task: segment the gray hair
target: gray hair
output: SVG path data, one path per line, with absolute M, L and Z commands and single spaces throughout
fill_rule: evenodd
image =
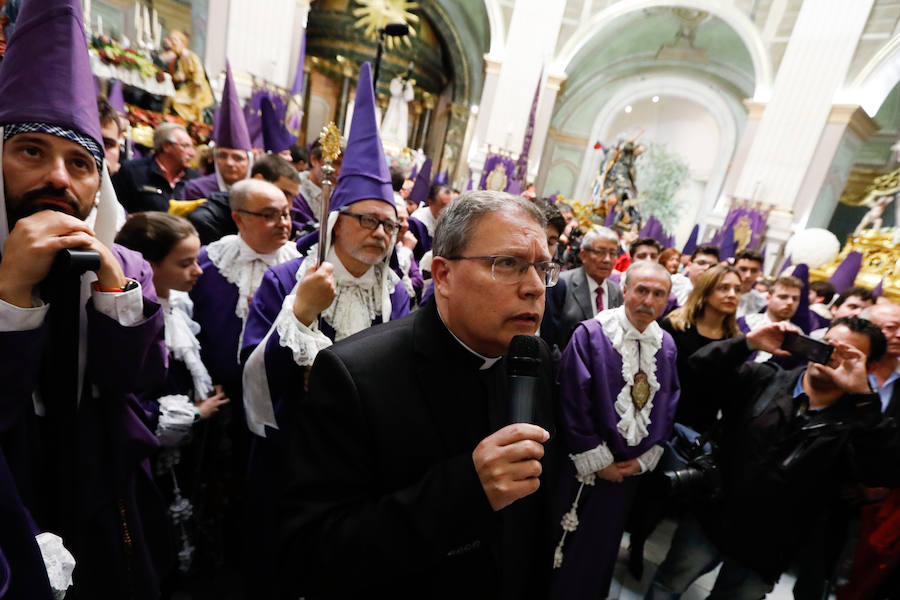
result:
M 663 276 L 668 283 L 669 292 L 671 289 L 671 274 L 660 263 L 653 261 L 638 261 L 633 263 L 626 271 L 623 279 L 624 287 L 630 287 L 632 278 L 638 273 L 644 271 L 650 271 Z
M 582 238 L 581 243 L 581 247 L 592 248 L 597 241 L 609 241 L 616 244 L 619 244 L 619 238 L 615 231 L 605 226 L 593 226 Z
M 443 209 L 437 221 L 433 247 L 433 256 L 450 257 L 459 255 L 467 246 L 477 223 L 484 217 L 495 212 L 517 212 L 526 216 L 539 225 L 543 231 L 546 226 L 546 221 L 541 210 L 528 199 L 503 192 L 480 190 L 464 192 Z
M 177 143 L 175 136 L 176 130 L 183 130 L 187 135 L 187 131 L 184 126 L 174 123 L 163 123 L 154 130 L 153 137 L 154 152 L 159 152 L 165 143 Z
M 255 179 L 251 178 L 241 180 L 235 183 L 231 188 L 229 195 L 229 205 L 232 212 L 243 209 L 246 205 L 248 199 L 254 196 L 265 196 L 271 194 L 276 195 L 282 199 L 284 196 L 283 192 L 272 183 L 261 179 Z

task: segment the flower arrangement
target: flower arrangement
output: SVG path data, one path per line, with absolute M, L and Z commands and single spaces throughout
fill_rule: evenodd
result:
M 164 81 L 165 77 L 162 71 L 146 56 L 131 48 L 123 48 L 114 40 L 108 37 L 100 35 L 94 35 L 91 40 L 91 46 L 103 63 L 138 71 L 145 79 L 154 78 L 159 82 Z

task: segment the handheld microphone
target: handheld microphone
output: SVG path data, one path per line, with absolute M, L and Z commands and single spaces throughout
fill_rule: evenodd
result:
M 539 372 L 541 363 L 540 356 L 540 341 L 537 336 L 517 335 L 512 338 L 509 348 L 508 357 L 509 387 L 508 404 L 510 424 L 515 423 L 534 423 L 534 408 L 538 394 Z

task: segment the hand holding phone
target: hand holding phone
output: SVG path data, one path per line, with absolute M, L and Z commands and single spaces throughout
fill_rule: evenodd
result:
M 780 347 L 792 355 L 801 357 L 809 361 L 821 364 L 828 364 L 835 347 L 827 343 L 793 331 L 785 331 L 784 339 Z

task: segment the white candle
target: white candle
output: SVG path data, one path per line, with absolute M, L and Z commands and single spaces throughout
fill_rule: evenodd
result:
M 88 29 L 91 23 L 91 0 L 84 0 L 83 7 L 83 22 Z
M 144 28 L 144 32 L 145 42 L 148 44 L 153 41 L 153 37 L 151 31 L 151 26 L 150 15 L 148 7 L 144 4 L 142 19 Z
M 101 36 L 103 35 L 103 28 L 102 15 L 98 14 L 97 17 L 97 34 Z
M 135 45 L 139 47 L 141 44 L 142 31 L 141 14 L 141 8 L 139 4 L 135 3 L 134 23 L 135 31 Z
M 158 12 L 154 7 L 152 14 L 153 21 L 154 41 L 154 47 L 158 49 L 160 47 L 161 39 L 161 25 L 158 16 Z

